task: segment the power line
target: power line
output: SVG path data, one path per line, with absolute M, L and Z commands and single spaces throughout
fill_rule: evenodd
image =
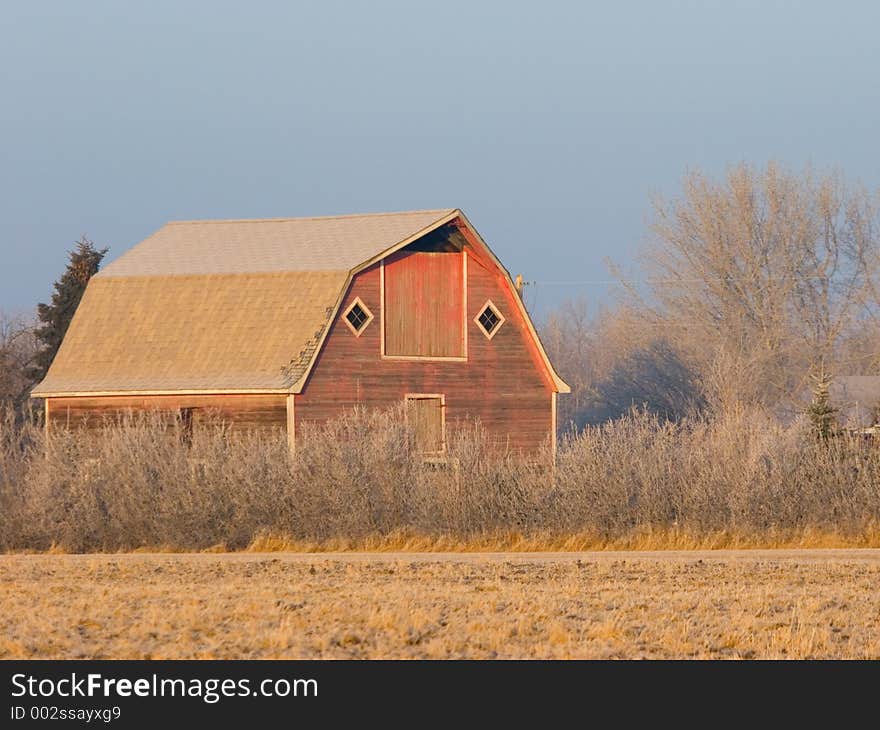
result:
M 718 276 L 720 277 L 680 278 L 614 279 L 610 280 L 535 280 L 522 282 L 524 286 L 534 285 L 563 286 L 590 285 L 646 284 L 706 283 L 711 282 L 754 282 L 754 279 L 746 277 Z M 814 276 L 790 276 L 761 278 L 757 281 L 762 283 L 788 281 L 802 281 L 807 280 L 814 281 L 827 280 L 831 283 L 832 277 L 816 275 Z

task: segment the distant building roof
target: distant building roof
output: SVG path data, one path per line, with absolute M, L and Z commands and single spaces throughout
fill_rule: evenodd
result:
M 875 425 L 877 410 L 880 405 L 880 376 L 836 376 L 828 387 L 833 406 L 839 409 L 840 420 L 842 424 L 852 426 L 866 426 Z

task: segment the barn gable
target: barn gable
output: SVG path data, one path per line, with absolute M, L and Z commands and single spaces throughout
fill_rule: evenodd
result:
M 466 247 L 469 254 L 468 258 L 479 265 L 500 273 L 506 289 L 510 293 L 523 323 L 527 329 L 529 344 L 536 363 L 548 381 L 553 391 L 559 393 L 570 393 L 570 388 L 556 372 L 542 344 L 532 321 L 509 273 L 485 242 L 460 209 L 455 209 L 425 231 L 374 256 L 353 269 L 332 312 L 331 321 L 337 317 L 353 279 L 356 275 L 378 264 L 381 270 L 389 261 L 393 262 L 395 254 L 404 250 L 416 252 L 425 251 L 460 251 Z M 310 362 L 303 368 L 301 377 L 291 386 L 291 393 L 301 393 L 330 329 L 325 327 L 314 350 Z M 383 358 L 388 356 L 386 351 L 387 341 L 383 337 L 382 348 Z M 384 312 L 384 301 L 379 307 Z M 449 357 L 454 360 L 463 358 Z

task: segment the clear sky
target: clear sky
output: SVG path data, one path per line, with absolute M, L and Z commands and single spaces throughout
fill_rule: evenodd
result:
M 538 313 L 579 292 L 596 301 L 605 295 L 606 257 L 627 263 L 643 244 L 651 194 L 674 193 L 687 167 L 720 175 L 732 162 L 777 159 L 790 166 L 836 167 L 873 187 L 880 185 L 880 4 L 873 2 L 784 2 L 780 0 L 704 2 L 484 2 L 186 1 L 122 2 L 3 0 L 0 29 L 0 309 L 21 312 L 47 299 L 73 242 L 84 233 L 117 256 L 170 219 L 301 216 L 461 206 L 510 270 L 536 282 L 526 300 Z

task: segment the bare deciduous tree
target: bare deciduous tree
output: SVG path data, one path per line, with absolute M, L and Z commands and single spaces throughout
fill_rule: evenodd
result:
M 673 421 L 702 410 L 705 405 L 698 378 L 691 368 L 659 333 L 645 328 L 639 312 L 623 306 L 591 316 L 584 298 L 566 302 L 550 315 L 542 330 L 542 339 L 554 364 L 572 389 L 572 393 L 559 401 L 558 423 L 562 429 L 602 423 L 626 415 L 634 407 Z
M 19 410 L 26 401 L 33 382 L 29 374 L 38 346 L 34 332 L 34 324 L 22 316 L 13 316 L 0 312 L 0 404 L 7 403 Z
M 592 401 L 578 413 L 578 426 L 595 425 L 625 416 L 635 408 L 669 421 L 677 421 L 704 411 L 705 402 L 695 374 L 674 349 L 665 340 L 655 340 L 629 354 L 618 362 L 608 376 L 596 384 Z
M 571 394 L 559 401 L 558 423 L 564 427 L 572 420 L 587 398 L 595 378 L 596 361 L 594 355 L 596 343 L 595 325 L 590 316 L 585 298 L 566 302 L 558 309 L 550 314 L 541 332 L 542 340 L 554 365 L 571 388 Z
M 686 176 L 681 197 L 672 201 L 656 200 L 652 242 L 643 260 L 646 290 L 624 282 L 649 327 L 659 330 L 696 370 L 711 406 L 720 411 L 746 404 L 780 404 L 802 391 L 812 368 L 821 361 L 847 370 L 845 342 L 859 331 L 859 323 L 875 314 L 877 300 L 874 290 L 878 251 L 878 200 L 861 187 L 848 187 L 837 173 L 817 176 L 809 169 L 797 176 L 771 164 L 762 172 L 743 164 L 731 169 L 723 181 L 713 181 L 697 171 Z

